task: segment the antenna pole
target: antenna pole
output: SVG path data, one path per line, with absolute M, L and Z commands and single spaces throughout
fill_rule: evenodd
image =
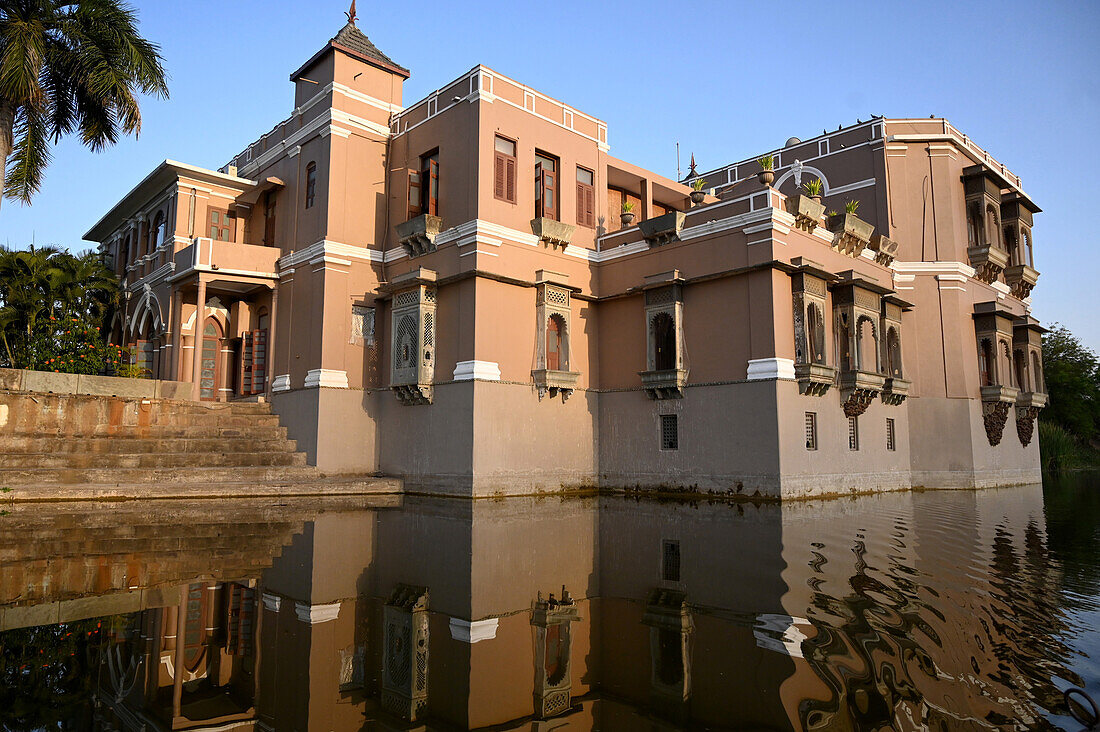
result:
M 680 148 L 678 140 L 676 143 L 677 175 L 677 181 L 679 182 L 682 178 L 681 174 L 680 159 Z

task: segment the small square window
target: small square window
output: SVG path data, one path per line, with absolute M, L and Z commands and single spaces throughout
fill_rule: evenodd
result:
M 678 450 L 678 415 L 674 414 L 665 414 L 660 415 L 661 445 L 661 450 Z
M 892 418 L 886 418 L 886 429 L 887 451 L 896 451 L 896 433 L 895 420 Z
M 662 544 L 662 580 L 670 582 L 680 582 L 680 577 L 681 558 L 680 547 L 680 542 L 675 540 L 664 540 Z
M 805 431 L 806 449 L 812 451 L 817 450 L 817 430 L 816 413 L 810 412 L 805 412 Z
M 849 449 L 854 451 L 859 450 L 858 417 L 853 416 L 848 419 L 848 437 Z

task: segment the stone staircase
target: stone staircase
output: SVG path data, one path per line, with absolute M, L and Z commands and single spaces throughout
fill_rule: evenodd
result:
M 327 475 L 306 464 L 306 455 L 300 453 L 266 402 L 211 403 L 163 399 L 6 391 L 0 389 L 0 501 L 15 501 L 233 497 L 284 495 L 344 495 L 399 492 L 400 482 L 371 475 Z

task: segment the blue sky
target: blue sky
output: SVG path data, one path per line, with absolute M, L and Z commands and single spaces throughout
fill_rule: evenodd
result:
M 605 2 L 388 4 L 359 1 L 359 27 L 386 53 L 413 72 L 405 87 L 405 102 L 416 100 L 481 62 L 608 122 L 611 154 L 672 177 L 676 171 L 675 142 L 680 141 L 684 164 L 693 151 L 702 171 L 780 145 L 790 136 L 808 137 L 877 114 L 902 117 L 944 116 L 1024 179 L 1024 187 L 1043 209 L 1035 225 L 1035 259 L 1042 276 L 1034 294 L 1034 314 L 1044 322 L 1061 321 L 1093 348 L 1100 351 L 1100 319 L 1091 317 L 1099 257 L 1095 171 L 1100 170 L 1100 2 L 885 3 L 881 2 Z M 161 45 L 170 75 L 171 99 L 145 101 L 143 134 L 96 155 L 69 139 L 58 144 L 42 191 L 29 208 L 6 200 L 0 210 L 0 242 L 19 247 L 32 241 L 84 249 L 81 236 L 108 208 L 165 157 L 215 168 L 291 112 L 292 88 L 287 76 L 343 26 L 346 0 L 161 0 L 137 3 L 143 34 Z

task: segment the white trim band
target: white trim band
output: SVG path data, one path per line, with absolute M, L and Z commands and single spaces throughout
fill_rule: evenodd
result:
M 453 373 L 453 380 L 458 381 L 470 381 L 474 380 L 491 381 L 500 381 L 501 373 L 498 363 L 488 361 L 470 360 L 457 363 Z
M 325 369 L 313 369 L 308 371 L 304 381 L 304 388 L 324 387 L 335 388 L 348 388 L 349 384 L 346 371 Z
M 295 611 L 299 620 L 306 622 L 312 625 L 335 620 L 338 616 L 341 606 L 340 602 L 328 604 L 314 605 L 302 602 L 295 602 Z
M 451 617 L 449 621 L 451 636 L 454 640 L 471 644 L 486 640 L 495 639 L 499 622 L 499 618 L 490 618 L 473 622 Z

